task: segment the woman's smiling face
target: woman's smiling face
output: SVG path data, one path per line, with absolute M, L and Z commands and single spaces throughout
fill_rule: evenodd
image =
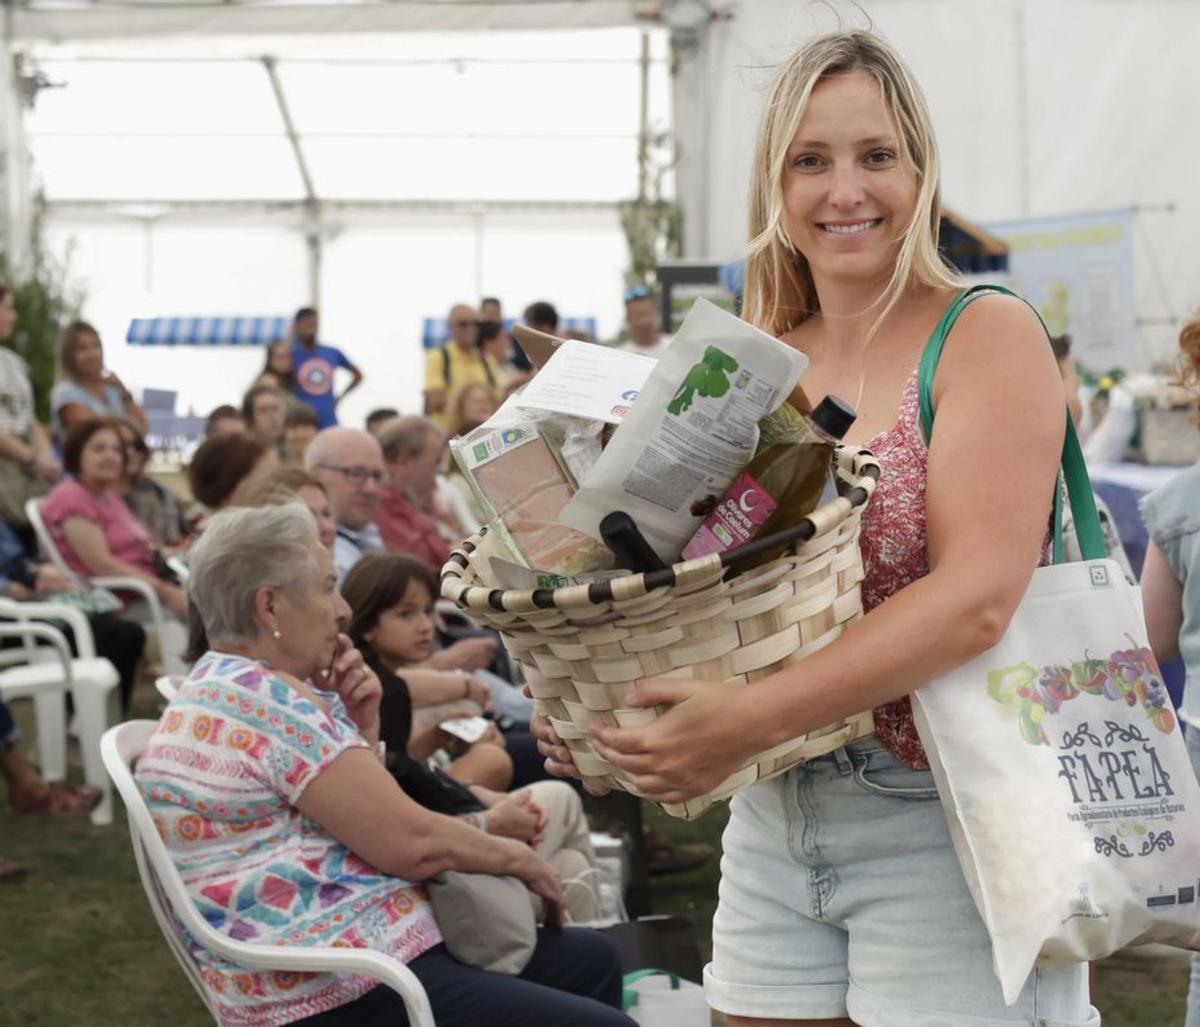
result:
M 875 79 L 866 72 L 858 71 L 828 76 L 815 85 L 788 154 L 783 174 L 784 226 L 794 246 L 806 258 L 816 277 L 871 281 L 889 278 L 901 239 L 913 215 L 917 194 L 916 174 L 902 156 L 900 136 Z

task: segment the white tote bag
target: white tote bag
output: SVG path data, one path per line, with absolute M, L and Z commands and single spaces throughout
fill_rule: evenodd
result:
M 1061 565 L 1061 509 L 1055 509 L 1055 565 L 1038 569 L 1001 643 L 913 694 L 914 719 L 928 755 L 960 863 L 993 945 L 993 961 L 1007 1003 L 1014 1003 L 1034 965 L 1098 960 L 1127 945 L 1153 941 L 1200 950 L 1200 792 L 1167 691 L 1146 640 L 1139 590 L 1129 585 L 1116 562 L 1107 560 L 1085 467 L 1073 427 L 1069 423 L 1062 466 L 1085 561 Z M 928 387 L 949 325 L 970 299 L 969 294 L 947 312 L 922 361 L 922 416 L 927 436 L 933 419 Z
M 704 996 L 702 986 L 686 980 L 666 971 L 647 969 L 628 974 L 624 979 L 624 1005 L 626 1013 L 641 1027 L 711 1027 L 711 1013 Z

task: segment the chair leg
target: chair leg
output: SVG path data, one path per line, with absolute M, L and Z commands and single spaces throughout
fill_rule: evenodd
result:
M 61 782 L 67 777 L 67 731 L 64 691 L 60 688 L 39 688 L 33 695 L 34 708 L 37 725 L 36 731 L 37 735 L 39 768 L 43 779 L 52 782 Z
M 101 789 L 103 798 L 91 813 L 90 817 L 92 825 L 103 826 L 111 824 L 113 819 L 113 803 L 110 780 L 104 768 L 100 750 L 100 740 L 108 726 L 115 701 L 117 678 L 114 671 L 112 677 L 102 680 L 89 677 L 77 677 L 72 692 L 77 716 L 78 730 L 85 782 Z

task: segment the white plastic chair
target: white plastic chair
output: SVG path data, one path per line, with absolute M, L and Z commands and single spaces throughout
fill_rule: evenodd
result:
M 0 617 L 13 622 L 0 625 L 0 637 L 20 637 L 24 643 L 21 649 L 4 651 L 8 666 L 0 670 L 0 694 L 5 700 L 32 697 L 36 717 L 40 770 L 47 781 L 62 781 L 67 773 L 65 691 L 71 691 L 86 783 L 101 788 L 101 802 L 90 812 L 91 823 L 100 827 L 112 823 L 111 787 L 100 756 L 100 739 L 111 721 L 119 674 L 110 661 L 96 657 L 93 638 L 87 619 L 78 609 L 58 604 L 0 599 Z M 62 632 L 44 620 L 60 620 L 70 625 L 80 657 L 74 659 Z M 50 648 L 35 645 L 39 639 L 48 643 Z M 18 667 L 10 665 L 14 658 L 23 661 Z
M 423 985 L 403 962 L 370 949 L 267 945 L 238 942 L 214 930 L 196 909 L 155 827 L 131 772 L 131 765 L 143 754 L 156 725 L 155 721 L 128 721 L 107 731 L 101 742 L 103 761 L 126 806 L 132 842 L 142 884 L 157 921 L 175 957 L 215 1020 L 217 1014 L 179 924 L 204 948 L 235 963 L 257 969 L 364 974 L 390 987 L 402 997 L 412 1027 L 436 1027 Z
M 184 680 L 184 677 L 180 675 L 162 675 L 155 679 L 155 687 L 160 696 L 167 702 L 173 700 Z
M 165 617 L 158 597 L 149 583 L 140 578 L 129 576 L 102 576 L 82 577 L 69 567 L 42 517 L 43 498 L 35 497 L 27 500 L 25 508 L 28 521 L 35 531 L 42 555 L 71 580 L 107 588 L 135 593 L 145 605 L 141 610 L 136 606 L 127 612 L 130 618 L 142 623 L 156 638 L 165 669 L 170 673 L 185 673 L 187 669 L 181 655 L 186 647 L 186 628 L 179 622 Z

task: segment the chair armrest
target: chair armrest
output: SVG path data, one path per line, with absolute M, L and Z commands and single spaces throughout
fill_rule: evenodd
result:
M 161 601 L 151 585 L 143 579 L 135 577 L 109 576 L 99 576 L 88 579 L 91 584 L 116 590 L 122 590 L 135 592 L 146 601 L 150 610 L 156 634 L 161 638 L 164 624 L 164 618 Z
M 70 687 L 72 683 L 71 654 L 65 637 L 61 631 L 51 625 L 35 622 L 14 623 L 0 624 L 0 638 L 13 637 L 28 641 L 38 639 L 48 642 L 56 652 L 63 667 L 65 685 Z
M 0 600 L 0 616 L 8 617 L 21 622 L 48 620 L 56 620 L 64 622 L 72 629 L 79 658 L 86 659 L 94 658 L 96 654 L 93 635 L 90 624 L 85 614 L 77 608 L 68 605 L 45 601 L 18 602 L 10 600 Z

